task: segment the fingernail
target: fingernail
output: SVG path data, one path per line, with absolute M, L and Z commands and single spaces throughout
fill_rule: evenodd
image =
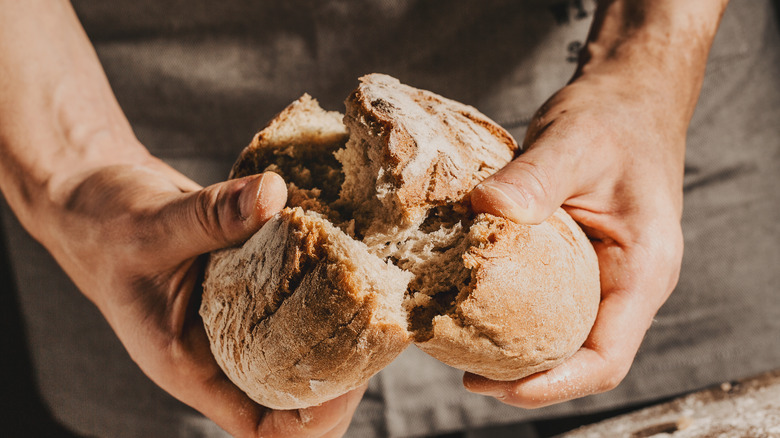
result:
M 488 387 L 468 388 L 466 389 L 473 393 L 489 397 L 500 398 L 504 397 L 506 391 L 502 388 L 500 388 L 493 386 Z
M 504 394 L 504 388 L 500 382 L 493 381 L 481 376 L 466 372 L 468 373 L 464 373 L 463 382 L 465 388 L 469 391 L 476 394 L 495 397 Z
M 488 200 L 484 200 L 489 203 L 490 207 L 502 216 L 507 218 L 516 222 L 525 222 L 528 216 L 528 211 L 529 203 L 525 194 L 513 185 L 494 181 L 490 181 L 479 185 L 477 189 L 487 195 Z
M 249 182 L 242 188 L 238 201 L 239 207 L 239 215 L 241 220 L 245 221 L 251 217 L 256 209 L 259 195 L 263 185 L 263 181 L 266 177 L 266 174 L 262 174 Z

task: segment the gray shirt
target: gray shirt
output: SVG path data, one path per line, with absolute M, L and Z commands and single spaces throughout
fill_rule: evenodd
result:
M 276 112 L 307 91 L 328 109 L 343 110 L 342 101 L 364 73 L 381 72 L 475 106 L 522 139 L 527 121 L 539 105 L 570 78 L 595 5 L 592 1 L 495 1 L 475 2 L 371 1 L 187 2 L 74 0 L 74 5 L 97 50 L 115 92 L 139 139 L 156 155 L 203 185 L 224 179 L 236 155 Z M 625 381 L 614 391 L 538 410 L 524 411 L 463 390 L 460 373 L 411 348 L 373 379 L 348 434 L 354 437 L 423 435 L 458 430 L 479 430 L 485 426 L 597 411 L 655 399 L 780 367 L 780 309 L 778 184 L 780 177 L 780 47 L 775 13 L 767 0 L 732 0 L 712 50 L 702 95 L 689 132 L 686 160 L 684 230 L 686 250 L 679 285 L 656 318 Z M 2 215 L 40 391 L 56 418 L 80 434 L 105 437 L 216 437 L 225 434 L 212 423 L 159 389 L 138 370 L 97 310 L 76 289 L 40 245 L 32 241 L 4 205 Z

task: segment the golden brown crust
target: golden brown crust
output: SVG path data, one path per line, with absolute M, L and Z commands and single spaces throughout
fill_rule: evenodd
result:
M 333 155 L 336 150 L 343 147 L 349 135 L 342 121 L 342 115 L 337 112 L 323 110 L 316 100 L 305 94 L 289 105 L 269 122 L 268 126 L 256 134 L 251 142 L 241 153 L 232 168 L 229 178 L 238 178 L 267 171 L 272 171 L 280 175 L 288 184 L 288 206 L 300 206 L 308 210 L 317 211 L 331 217 L 337 214 L 328 208 L 328 204 L 335 200 L 344 178 L 340 165 Z
M 321 108 L 316 100 L 306 93 L 274 117 L 264 129 L 256 134 L 250 144 L 242 150 L 231 171 L 229 178 L 237 178 L 261 172 L 270 165 L 278 165 L 280 160 L 289 157 L 291 161 L 300 164 L 311 161 L 326 160 L 334 151 L 343 146 L 348 137 L 348 132 L 342 122 L 342 115 L 334 111 L 326 111 Z M 285 173 L 286 179 L 291 179 L 295 175 Z
M 575 352 L 586 338 L 595 317 L 600 295 L 597 261 L 588 239 L 566 213 L 561 210 L 540 226 L 519 225 L 504 219 L 484 215 L 472 225 L 468 237 L 472 245 L 463 248 L 462 263 L 455 262 L 462 272 L 471 272 L 471 283 L 463 287 L 451 268 L 440 270 L 436 264 L 452 264 L 451 258 L 436 255 L 423 262 L 407 263 L 401 254 L 400 263 L 419 275 L 411 284 L 411 296 L 407 304 L 416 342 L 421 349 L 450 365 L 499 380 L 516 379 L 554 366 Z M 430 92 L 409 87 L 388 76 L 373 74 L 361 78 L 361 85 L 347 98 L 345 122 L 350 129 L 350 145 L 374 148 L 372 168 L 378 185 L 388 184 L 390 188 L 381 209 L 374 204 L 367 239 L 375 240 L 383 218 L 404 219 L 414 228 L 421 225 L 421 218 L 438 205 L 462 206 L 466 196 L 475 185 L 510 161 L 518 147 L 506 131 L 473 108 L 447 99 Z M 434 279 L 417 288 L 420 279 L 445 274 L 452 283 L 441 285 Z M 453 210 L 449 214 L 465 222 L 470 214 Z
M 388 294 L 378 282 L 355 269 L 349 259 L 365 259 L 370 254 L 346 242 L 349 238 L 317 217 L 297 209 L 286 209 L 270 221 L 243 246 L 213 253 L 206 273 L 201 313 L 217 361 L 231 380 L 259 404 L 278 409 L 288 409 L 314 405 L 335 397 L 361 384 L 386 365 L 409 344 L 405 325 L 387 319 L 377 301 L 376 294 Z M 383 275 L 375 269 L 371 274 Z
M 434 318 L 428 339 L 417 343 L 418 347 L 449 365 L 496 380 L 514 380 L 555 366 L 570 356 L 582 345 L 590 330 L 598 308 L 600 291 L 597 260 L 587 238 L 566 213 L 559 209 L 551 218 L 539 225 L 523 225 L 491 215 L 480 215 L 468 234 L 472 244 L 463 257 L 465 268 L 472 269 L 472 283 L 463 291 L 450 311 Z
M 539 226 L 521 225 L 496 216 L 472 214 L 466 196 L 477 183 L 509 162 L 518 148 L 508 133 L 473 108 L 402 84 L 387 76 L 374 74 L 361 78 L 361 85 L 347 100 L 346 130 L 337 113 L 326 112 L 306 95 L 281 112 L 242 153 L 231 172 L 233 178 L 273 169 L 288 181 L 289 206 L 241 247 L 214 253 L 207 269 L 201 312 L 215 357 L 228 376 L 257 403 L 280 409 L 306 407 L 331 399 L 361 384 L 386 365 L 414 339 L 420 348 L 447 364 L 497 380 L 513 380 L 555 366 L 575 352 L 584 341 L 595 318 L 600 298 L 598 264 L 588 238 L 562 209 Z
M 400 208 L 400 216 L 413 224 L 432 207 L 460 201 L 482 180 L 502 167 L 511 160 L 519 146 L 508 133 L 474 108 L 443 97 L 431 92 L 410 87 L 387 75 L 372 74 L 360 78 L 360 86 L 347 98 L 345 123 L 350 129 L 350 136 L 359 136 L 379 145 L 382 152 L 381 176 L 377 176 L 378 182 L 388 184 L 392 191 L 393 203 L 384 203 L 390 208 Z

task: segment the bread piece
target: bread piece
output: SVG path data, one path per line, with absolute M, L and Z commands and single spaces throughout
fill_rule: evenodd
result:
M 378 227 L 393 225 L 416 227 L 425 219 L 427 211 L 436 206 L 460 203 L 474 186 L 509 162 L 519 147 L 508 133 L 474 108 L 429 92 L 401 84 L 398 80 L 387 75 L 373 74 L 361 78 L 361 85 L 347 98 L 344 122 L 349 129 L 350 139 L 345 148 L 336 153 L 346 175 L 340 197 L 357 209 L 365 225 L 377 221 L 382 224 L 367 232 L 379 232 Z
M 454 367 L 497 380 L 513 380 L 554 367 L 573 354 L 586 339 L 598 308 L 599 279 L 597 262 L 591 245 L 577 225 L 564 211 L 559 209 L 545 222 L 537 226 L 522 225 L 491 215 L 480 215 L 469 230 L 467 251 L 463 255 L 463 266 L 471 272 L 471 282 L 461 289 L 453 304 L 418 327 L 415 333 L 416 345 L 425 352 Z
M 372 208 L 363 215 L 370 218 L 362 239 L 373 253 L 393 261 L 400 267 L 413 273 L 405 306 L 409 313 L 410 329 L 419 348 L 447 364 L 497 380 L 514 380 L 554 366 L 573 354 L 585 340 L 594 321 L 600 297 L 598 263 L 587 237 L 564 211 L 559 209 L 550 219 L 537 226 L 522 225 L 487 214 L 474 218 L 470 211 L 467 195 L 476 184 L 508 163 L 519 148 L 507 132 L 473 108 L 428 92 L 409 87 L 386 75 L 372 74 L 362 78 L 359 87 L 347 98 L 345 122 L 351 134 L 345 148 L 335 153 L 346 173 L 341 197 L 353 198 Z M 359 180 L 361 188 L 376 180 L 376 190 L 362 201 L 350 183 Z M 355 166 L 343 156 L 358 156 L 361 150 L 367 151 L 360 166 Z
M 553 367 L 575 352 L 585 339 L 594 321 L 600 294 L 597 259 L 587 237 L 562 209 L 538 226 L 516 224 L 503 218 L 471 212 L 467 194 L 477 183 L 509 162 L 519 148 L 507 132 L 471 107 L 402 84 L 387 75 L 367 75 L 347 100 L 346 131 L 336 113 L 324 111 L 307 95 L 285 108 L 243 151 L 230 175 L 237 177 L 268 170 L 279 172 L 288 182 L 288 207 L 241 248 L 216 252 L 209 264 L 201 309 L 215 356 L 230 378 L 260 404 L 277 408 L 304 407 L 331 399 L 359 385 L 390 362 L 413 339 L 422 350 L 452 366 L 498 380 L 513 380 Z
M 277 409 L 289 409 L 314 405 L 342 394 L 366 381 L 399 354 L 410 343 L 402 303 L 410 275 L 368 253 L 365 245 L 352 239 L 315 213 L 286 208 L 242 246 L 213 253 L 206 272 L 201 313 L 215 358 L 230 379 L 259 404 Z
M 348 138 L 348 132 L 342 121 L 343 115 L 333 111 L 324 111 L 315 100 L 306 94 L 291 104 L 276 116 L 265 129 L 255 135 L 252 141 L 241 153 L 231 171 L 230 178 L 238 178 L 271 170 L 283 177 L 288 184 L 288 205 L 297 206 L 322 213 L 335 219 L 337 213 L 328 206 L 338 199 L 339 189 L 343 182 L 344 178 L 340 163 L 334 158 L 334 152 L 343 147 Z

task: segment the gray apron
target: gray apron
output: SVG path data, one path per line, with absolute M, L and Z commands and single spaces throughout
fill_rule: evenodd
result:
M 97 50 L 115 92 L 136 133 L 150 151 L 204 186 L 224 179 L 238 152 L 277 111 L 307 91 L 329 109 L 343 110 L 342 101 L 363 73 L 382 72 L 475 106 L 509 129 L 521 141 L 530 116 L 547 97 L 567 82 L 574 68 L 576 53 L 585 38 L 594 7 L 591 1 L 502 1 L 468 2 L 385 1 L 187 2 L 74 0 L 74 4 Z M 780 367 L 779 223 L 780 127 L 780 44 L 774 11 L 768 1 L 734 0 L 728 8 L 712 51 L 702 95 L 688 137 L 683 226 L 686 246 L 679 286 L 657 316 L 624 383 L 611 392 L 533 411 L 520 410 L 463 390 L 461 374 L 411 347 L 373 380 L 348 433 L 349 437 L 416 436 L 460 430 L 475 436 L 487 435 L 485 427 L 603 410 L 643 402 Z M 225 433 L 208 420 L 154 386 L 133 363 L 96 309 L 80 294 L 40 245 L 30 239 L 4 205 L 2 215 L 40 392 L 57 420 L 80 434 L 104 437 L 220 437 Z

